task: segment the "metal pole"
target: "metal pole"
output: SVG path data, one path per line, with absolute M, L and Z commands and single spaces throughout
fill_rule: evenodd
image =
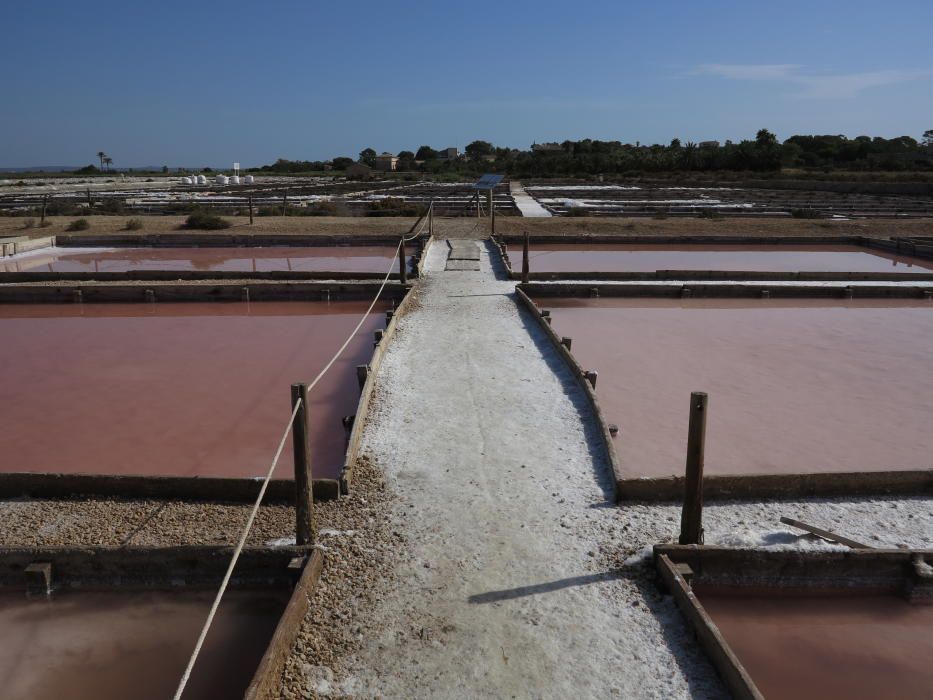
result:
M 694 391 L 691 395 L 686 464 L 685 493 L 681 522 L 681 531 L 678 544 L 703 544 L 702 512 L 703 502 L 703 478 L 707 405 L 707 393 Z
M 292 425 L 292 429 L 296 498 L 296 545 L 307 545 L 315 542 L 316 530 L 313 519 L 313 482 L 311 470 L 311 459 L 308 432 L 308 401 L 307 384 L 300 383 L 291 385 L 291 407 L 294 412 L 297 401 L 301 404 L 296 413 Z
M 522 279 L 522 284 L 527 284 L 529 280 L 529 233 L 525 230 L 523 240 Z
M 492 191 L 490 191 L 490 198 L 489 203 L 490 207 L 491 227 L 491 232 L 493 235 L 496 233 L 495 224 L 495 211 L 494 202 L 492 196 Z
M 400 281 L 402 285 L 407 284 L 407 265 L 406 254 L 405 237 L 402 233 L 399 254 L 399 271 Z

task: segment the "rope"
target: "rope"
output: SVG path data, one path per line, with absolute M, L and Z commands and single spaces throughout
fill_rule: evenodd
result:
M 233 571 L 244 546 L 250 530 L 257 515 L 261 502 L 273 473 L 283 450 L 293 422 L 301 405 L 300 398 L 295 404 L 287 425 L 256 500 L 221 584 L 187 665 L 174 696 L 174 700 L 180 700 L 184 691 L 220 603 L 231 578 Z
M 300 398 L 295 404 L 271 464 L 268 470 L 227 569 L 187 665 L 172 700 L 180 700 L 185 689 L 220 604 L 259 510 L 260 505 L 282 453 L 293 423 L 302 403 Z M 353 330 L 331 359 L 308 386 L 309 393 L 320 380 L 339 358 L 358 332 L 378 301 L 388 281 L 400 252 L 403 240 L 410 240 L 420 235 L 420 231 L 409 239 L 401 238 L 385 276 L 373 300 Z

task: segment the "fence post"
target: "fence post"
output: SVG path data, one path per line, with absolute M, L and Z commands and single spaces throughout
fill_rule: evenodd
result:
M 679 544 L 703 544 L 702 514 L 703 502 L 703 478 L 707 405 L 708 398 L 705 392 L 693 392 L 691 396 L 686 465 L 685 492 L 682 514 Z
M 283 210 L 282 217 L 287 216 L 287 192 L 283 192 Z
M 399 269 L 400 283 L 403 285 L 407 284 L 407 267 L 405 237 L 402 233 L 399 254 Z
M 434 201 L 432 196 L 430 201 L 428 214 L 429 218 L 429 237 L 433 237 L 434 233 Z
M 522 277 L 521 275 L 521 280 L 523 284 L 527 284 L 529 279 L 529 233 L 525 230 L 523 240 Z
M 291 385 L 291 407 L 294 412 L 296 402 L 301 402 L 293 420 L 292 429 L 296 498 L 296 545 L 307 545 L 314 542 L 316 534 L 313 516 L 313 483 L 311 469 L 310 444 L 308 436 L 307 385 L 300 383 Z
M 254 221 L 253 202 L 252 195 L 249 195 L 248 199 L 249 211 L 250 225 L 253 225 Z

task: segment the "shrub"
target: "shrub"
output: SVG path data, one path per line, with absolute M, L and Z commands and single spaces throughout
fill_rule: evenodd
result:
M 702 218 L 714 220 L 722 219 L 724 214 L 713 208 L 706 208 L 701 211 L 699 215 Z
M 125 225 L 124 230 L 133 231 L 139 230 L 143 228 L 143 223 L 141 219 L 136 218 L 128 219 Z
M 23 228 L 25 229 L 29 229 L 34 228 L 36 224 L 35 219 L 29 218 L 24 220 L 23 224 Z
M 574 217 L 585 217 L 590 216 L 590 212 L 587 208 L 581 207 L 571 207 L 568 211 L 569 216 Z
M 227 221 L 216 215 L 204 212 L 195 212 L 188 216 L 184 227 L 190 229 L 215 230 L 229 228 L 231 224 Z
M 82 218 L 70 222 L 66 229 L 68 231 L 83 231 L 91 228 L 89 223 L 86 219 Z
M 791 211 L 792 218 L 805 219 L 816 219 L 821 218 L 820 212 L 811 208 L 798 208 Z

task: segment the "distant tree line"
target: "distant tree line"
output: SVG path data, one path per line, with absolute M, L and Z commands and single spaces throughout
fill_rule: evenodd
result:
M 933 129 L 926 131 L 920 140 L 907 136 L 891 138 L 860 136 L 851 139 L 842 135 L 795 135 L 781 142 L 768 129 L 760 129 L 754 139 L 740 141 L 685 143 L 676 138 L 667 145 L 648 145 L 586 139 L 559 143 L 534 144 L 527 150 L 497 147 L 490 142 L 477 140 L 466 146 L 462 155 L 454 160 L 442 157 L 442 152 L 424 144 L 415 151 L 403 150 L 397 154 L 399 170 L 432 173 L 458 173 L 472 175 L 488 171 L 504 172 L 517 177 L 545 177 L 688 171 L 742 171 L 765 172 L 787 168 L 878 171 L 933 170 Z M 373 167 L 377 154 L 373 148 L 365 148 L 356 160 L 343 156 L 329 161 L 293 161 L 282 159 L 254 170 L 259 172 L 292 173 L 328 170 L 340 171 L 356 161 Z

